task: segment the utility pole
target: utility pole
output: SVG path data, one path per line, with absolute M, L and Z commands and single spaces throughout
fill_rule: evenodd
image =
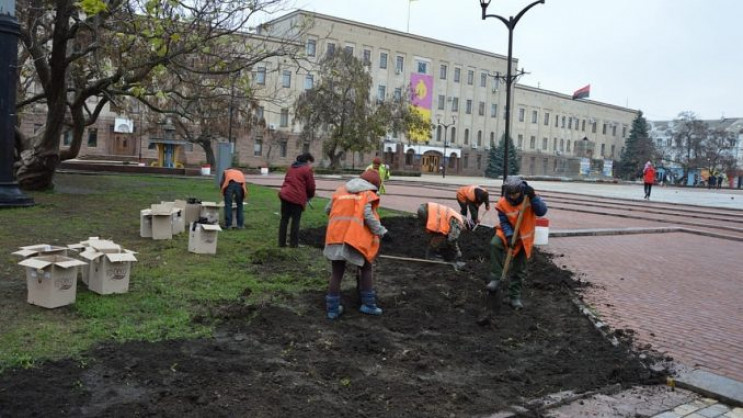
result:
M 15 0 L 0 0 L 0 207 L 25 207 L 34 205 L 33 199 L 24 195 L 21 191 L 15 178 L 13 170 L 15 137 L 16 101 L 16 80 L 18 43 L 20 32 L 18 23 L 15 17 Z

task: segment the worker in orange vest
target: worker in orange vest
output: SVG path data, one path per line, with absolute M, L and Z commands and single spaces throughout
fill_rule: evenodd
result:
M 476 224 L 480 224 L 479 213 L 479 207 L 483 204 L 485 204 L 485 211 L 490 210 L 489 194 L 486 188 L 476 185 L 471 185 L 469 186 L 462 186 L 457 191 L 456 197 L 460 207 L 460 212 L 463 217 L 467 217 L 469 210 L 470 218 Z
M 500 222 L 495 229 L 495 235 L 490 242 L 491 256 L 491 280 L 486 287 L 488 291 L 495 292 L 499 287 L 502 274 L 508 250 L 512 250 L 514 254 L 508 272 L 511 277 L 509 289 L 510 304 L 515 309 L 523 309 L 521 298 L 523 281 L 526 275 L 527 261 L 531 257 L 536 227 L 536 218 L 543 216 L 547 213 L 547 205 L 535 192 L 533 188 L 518 176 L 509 176 L 504 183 L 504 195 L 498 201 L 495 206 Z M 524 213 L 518 232 L 516 241 L 511 249 L 514 231 L 519 215 L 523 209 Z M 522 205 L 527 197 L 529 201 Z
M 454 258 L 449 255 L 453 252 L 457 261 L 462 258 L 462 253 L 458 244 L 458 241 L 463 230 L 471 229 L 474 223 L 467 220 L 453 209 L 437 203 L 429 202 L 420 205 L 417 211 L 417 217 L 420 223 L 431 237 L 425 253 L 426 259 L 434 259 L 438 258 L 449 259 Z M 432 257 L 430 253 L 431 249 L 436 252 L 437 257 Z
M 228 168 L 223 173 L 221 179 L 221 191 L 224 197 L 225 207 L 224 205 L 225 221 L 224 229 L 228 229 L 232 227 L 232 207 L 233 197 L 236 204 L 236 215 L 237 229 L 244 229 L 243 206 L 243 202 L 247 194 L 246 180 L 243 172 L 234 168 Z
M 378 253 L 380 245 L 380 237 L 386 241 L 391 240 L 391 235 L 381 223 L 377 210 L 379 202 L 378 188 L 381 182 L 379 175 L 375 170 L 367 170 L 359 177 L 350 180 L 336 190 L 325 209 L 329 217 L 323 254 L 331 261 L 332 269 L 328 292 L 325 298 L 326 304 L 326 314 L 329 319 L 337 319 L 343 312 L 340 293 L 341 282 L 345 272 L 347 262 L 359 268 L 359 286 L 361 305 L 359 309 L 361 313 L 378 316 L 382 314 L 382 309 L 377 306 L 373 285 L 372 264 Z

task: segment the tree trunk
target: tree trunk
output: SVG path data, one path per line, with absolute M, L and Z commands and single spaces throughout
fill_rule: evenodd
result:
M 59 163 L 59 155 L 56 149 L 49 150 L 41 148 L 36 149 L 32 148 L 21 152 L 21 158 L 17 166 L 16 174 L 16 178 L 22 190 L 44 190 L 53 188 L 53 178 L 57 167 Z

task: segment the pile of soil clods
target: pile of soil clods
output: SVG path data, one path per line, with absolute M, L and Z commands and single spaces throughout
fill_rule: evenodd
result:
M 383 315 L 377 318 L 358 313 L 353 271 L 346 275 L 342 295 L 346 311 L 338 321 L 328 321 L 324 314 L 324 291 L 285 297 L 283 303 L 247 306 L 238 303 L 215 308 L 225 323 L 213 339 L 105 345 L 89 353 L 83 361 L 67 360 L 39 366 L 36 370 L 13 370 L 0 375 L 0 416 L 158 416 L 171 417 L 194 416 L 306 417 L 329 416 L 388 417 L 462 417 L 485 416 L 514 404 L 534 408 L 528 401 L 565 390 L 585 392 L 616 384 L 628 385 L 658 382 L 663 376 L 650 372 L 626 346 L 611 346 L 573 306 L 565 286 L 571 275 L 539 255 L 533 260 L 524 295 L 525 310 L 516 312 L 504 307 L 486 323 L 477 322 L 489 304 L 484 287 L 487 272 L 486 249 L 491 232 L 483 227 L 461 240 L 468 267 L 458 272 L 449 266 L 381 259 L 375 265 L 375 280 Z M 382 221 L 395 235 L 395 240 L 383 248 L 383 253 L 421 258 L 425 242 L 413 218 L 387 218 Z M 306 243 L 322 247 L 324 228 L 300 232 Z M 538 416 L 538 411 L 532 408 L 528 415 Z M 286 268 L 276 261 L 275 269 Z

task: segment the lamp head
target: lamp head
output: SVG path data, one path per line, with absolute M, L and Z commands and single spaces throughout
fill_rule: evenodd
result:
M 491 0 L 478 0 L 480 1 L 480 5 L 482 9 L 482 20 L 485 20 L 486 18 L 487 9 L 489 5 Z

